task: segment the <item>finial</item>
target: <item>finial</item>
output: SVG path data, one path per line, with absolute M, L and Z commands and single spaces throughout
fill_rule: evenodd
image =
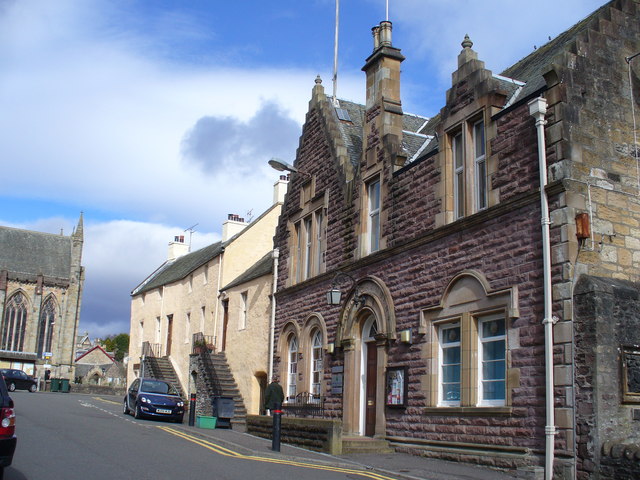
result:
M 315 84 L 319 85 L 322 84 L 322 80 L 319 74 L 318 74 L 315 80 Z
M 469 36 L 466 34 L 462 43 L 461 44 L 462 47 L 465 48 L 470 48 L 473 46 L 473 42 L 471 41 Z

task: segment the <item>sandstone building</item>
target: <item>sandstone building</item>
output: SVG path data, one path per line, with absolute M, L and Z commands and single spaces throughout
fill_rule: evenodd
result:
M 640 314 L 637 309 L 640 250 L 639 151 L 633 125 L 640 105 L 640 3 L 636 0 L 614 0 L 497 76 L 486 67 L 466 36 L 443 108 L 431 119 L 403 113 L 400 92 L 400 66 L 405 57 L 392 43 L 390 22 L 374 27 L 374 52 L 365 60 L 366 106 L 327 97 L 320 80 L 316 80 L 275 239 L 280 255 L 277 286 L 274 361 L 289 400 L 303 393 L 323 405 L 326 417 L 341 419 L 344 435 L 384 438 L 398 448 L 428 456 L 543 472 L 550 478 L 620 478 L 633 478 L 640 464 Z M 328 305 L 327 294 L 340 291 L 343 297 Z
M 50 234 L 4 227 L 0 227 L 0 366 L 4 368 L 17 368 L 43 378 L 46 370 L 50 370 L 53 377 L 72 379 L 75 356 L 75 341 L 79 320 L 85 269 L 81 266 L 83 241 L 83 218 L 81 214 L 76 230 L 70 236 Z
M 287 184 L 285 175 L 274 186 L 273 205 L 250 223 L 236 215 L 230 215 L 224 224 L 221 241 L 190 253 L 182 237 L 169 244 L 169 258 L 132 292 L 129 361 L 127 371 L 128 383 L 140 375 L 143 355 L 162 359 L 175 373 L 176 381 L 184 393 L 197 393 L 202 399 L 203 413 L 211 415 L 209 397 L 217 393 L 219 381 L 214 378 L 207 386 L 202 382 L 203 376 L 220 373 L 209 363 L 208 354 L 214 353 L 230 368 L 231 382 L 236 381 L 240 397 L 251 413 L 259 413 L 261 390 L 267 377 L 269 351 L 266 339 L 270 316 L 270 299 L 272 278 L 269 273 L 274 234 Z M 207 359 L 201 356 L 200 348 L 207 348 Z M 198 366 L 198 361 L 204 361 L 208 364 Z

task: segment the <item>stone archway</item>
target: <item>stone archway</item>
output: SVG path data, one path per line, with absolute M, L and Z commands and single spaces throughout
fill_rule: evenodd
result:
M 358 281 L 346 299 L 341 314 L 336 336 L 336 344 L 342 347 L 344 354 L 343 427 L 344 434 L 352 435 L 384 436 L 386 429 L 384 402 L 384 374 L 387 363 L 387 349 L 389 341 L 396 339 L 395 313 L 391 295 L 382 281 L 374 277 L 366 277 Z M 367 410 L 369 414 L 370 421 L 367 423 Z M 358 302 L 354 302 L 357 291 Z

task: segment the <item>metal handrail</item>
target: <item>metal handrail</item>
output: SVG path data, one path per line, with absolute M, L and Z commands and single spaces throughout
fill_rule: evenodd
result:
M 158 343 L 154 344 L 147 341 L 142 343 L 142 355 L 148 357 L 155 357 L 159 358 L 162 357 L 162 349 L 163 345 Z

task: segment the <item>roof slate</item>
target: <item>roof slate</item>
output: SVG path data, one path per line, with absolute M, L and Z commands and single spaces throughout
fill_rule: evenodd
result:
M 182 279 L 198 268 L 219 255 L 224 250 L 224 246 L 222 242 L 218 242 L 193 252 L 180 257 L 172 261 L 167 261 L 162 265 L 149 277 L 133 290 L 132 295 L 143 293 L 177 281 Z
M 43 233 L 0 226 L 0 269 L 21 274 L 36 275 L 41 274 L 45 276 L 61 279 L 69 279 L 71 274 L 72 237 L 67 236 Z

